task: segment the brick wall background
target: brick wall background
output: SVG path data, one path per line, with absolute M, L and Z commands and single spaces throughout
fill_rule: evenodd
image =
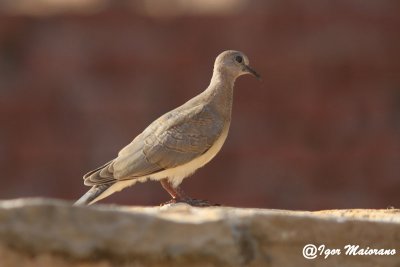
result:
M 0 20 L 0 161 L 1 179 L 0 198 L 39 196 L 75 199 L 86 191 L 81 178 L 84 173 L 108 161 L 154 119 L 199 93 L 208 85 L 215 57 L 223 50 L 236 49 L 247 53 L 252 65 L 263 77 L 262 83 L 249 76 L 242 77 L 236 82 L 233 121 L 228 139 L 221 153 L 209 164 L 183 183 L 184 189 L 192 196 L 234 206 L 295 209 L 382 208 L 399 205 L 400 169 L 400 1 L 390 1 L 260 1 L 226 0 L 213 5 L 213 1 L 171 1 L 168 6 L 161 1 L 120 1 L 116 3 L 104 1 L 58 1 L 57 5 L 39 1 L 33 6 L 27 1 L 2 1 Z M 103 203 L 142 205 L 156 205 L 170 198 L 157 182 L 148 182 L 123 191 L 107 199 Z

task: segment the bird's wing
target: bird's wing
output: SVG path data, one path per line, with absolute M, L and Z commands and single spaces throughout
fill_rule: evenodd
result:
M 155 121 L 148 127 L 127 146 L 120 151 L 117 158 L 97 170 L 90 172 L 84 177 L 86 185 L 95 185 L 109 183 L 118 180 L 132 179 L 144 176 L 181 165 L 191 161 L 198 156 L 204 153 L 211 147 L 221 134 L 223 127 L 223 121 L 218 117 L 217 113 L 212 111 L 209 106 L 199 105 L 188 109 L 176 109 L 164 115 Z

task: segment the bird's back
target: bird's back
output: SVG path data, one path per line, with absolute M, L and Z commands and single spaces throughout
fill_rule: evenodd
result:
M 119 152 L 118 157 L 101 167 L 86 174 L 84 178 L 86 185 L 98 185 L 107 183 L 111 183 L 121 180 L 140 178 L 146 176 L 150 176 L 168 169 L 174 168 L 188 163 L 197 157 L 203 154 L 213 146 L 221 135 L 225 128 L 226 134 L 229 127 L 230 120 L 226 120 L 225 114 L 221 114 L 220 110 L 210 99 L 209 93 L 204 92 L 179 107 L 163 115 L 152 123 L 128 145 Z M 220 147 L 219 148 L 210 159 L 219 151 Z M 192 166 L 198 168 L 202 166 Z M 222 139 L 225 141 L 226 136 Z

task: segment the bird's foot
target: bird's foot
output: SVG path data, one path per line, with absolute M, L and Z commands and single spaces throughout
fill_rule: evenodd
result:
M 164 205 L 180 203 L 185 203 L 192 206 L 197 207 L 203 207 L 218 206 L 222 206 L 219 204 L 210 203 L 210 202 L 206 200 L 202 200 L 189 198 L 177 199 L 179 198 L 174 198 L 164 203 L 160 204 L 160 206 L 164 206 Z

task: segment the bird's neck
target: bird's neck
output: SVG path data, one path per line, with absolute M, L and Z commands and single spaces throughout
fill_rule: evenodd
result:
M 208 95 L 211 106 L 212 105 L 222 114 L 220 115 L 226 116 L 230 118 L 232 106 L 233 98 L 233 89 L 236 78 L 224 72 L 215 69 L 209 86 L 205 92 Z
M 218 68 L 214 68 L 213 74 L 211 79 L 210 86 L 214 84 L 218 85 L 222 84 L 227 86 L 228 88 L 233 89 L 234 83 L 236 79 L 236 75 L 235 77 L 232 73 L 230 73 L 225 70 Z

